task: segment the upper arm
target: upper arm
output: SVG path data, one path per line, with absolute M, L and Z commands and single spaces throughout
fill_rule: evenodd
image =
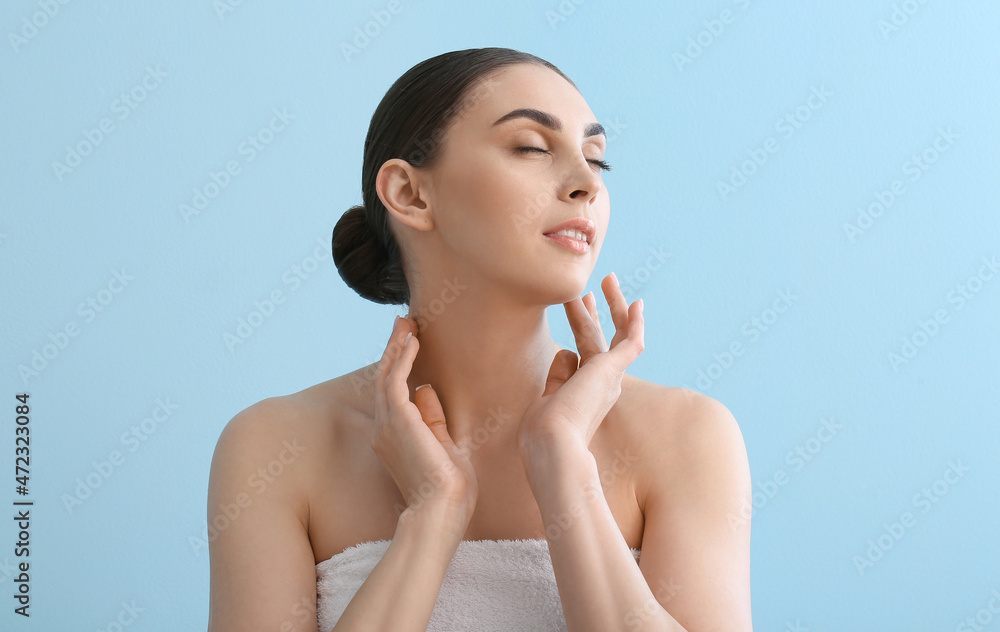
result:
M 645 523 L 639 567 L 657 600 L 688 632 L 752 632 L 750 592 L 750 513 L 752 488 L 745 444 L 737 422 L 727 407 L 707 396 L 688 391 L 684 405 L 659 407 L 675 416 L 673 420 L 653 419 L 655 454 L 651 456 L 645 507 Z
M 315 561 L 303 516 L 302 474 L 304 469 L 303 454 L 308 455 L 308 443 L 296 427 L 293 408 L 279 398 L 268 398 L 235 415 L 222 431 L 212 458 L 208 495 L 210 571 L 210 599 L 209 632 L 247 632 L 256 630 L 317 632 Z

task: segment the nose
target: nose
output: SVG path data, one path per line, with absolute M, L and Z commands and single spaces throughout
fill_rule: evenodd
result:
M 576 201 L 585 200 L 592 204 L 603 187 L 602 180 L 599 173 L 595 173 L 593 166 L 580 154 L 569 169 L 564 179 L 566 191 L 569 199 Z

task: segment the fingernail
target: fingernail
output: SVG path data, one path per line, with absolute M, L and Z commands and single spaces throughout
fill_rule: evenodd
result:
M 616 285 L 620 287 L 620 283 L 615 273 L 613 271 L 611 274 L 613 278 Z
M 424 384 L 415 388 L 415 391 L 420 389 L 421 388 L 428 386 L 430 386 L 430 384 Z
M 640 298 L 639 301 L 639 307 L 640 311 L 642 311 L 644 307 L 644 302 L 642 298 Z
M 408 332 L 404 340 L 404 346 L 405 348 L 412 336 L 412 332 Z

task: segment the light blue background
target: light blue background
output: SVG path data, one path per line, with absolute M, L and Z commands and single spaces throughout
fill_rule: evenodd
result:
M 1000 275 L 981 282 L 960 307 L 954 293 L 1000 252 L 1000 50 L 995 43 L 1000 6 L 993 2 L 787 1 L 422 3 L 399 0 L 401 9 L 356 56 L 341 51 L 387 2 L 287 4 L 247 0 L 220 18 L 211 2 L 70 2 L 45 21 L 37 0 L 2 4 L 0 60 L 0 278 L 3 284 L 2 503 L 13 502 L 14 394 L 31 393 L 32 618 L 12 615 L 14 523 L 0 528 L 0 619 L 5 630 L 107 629 L 128 601 L 144 609 L 129 630 L 204 629 L 208 617 L 209 552 L 193 544 L 205 535 L 208 468 L 218 434 L 233 414 L 266 397 L 291 393 L 378 360 L 398 308 L 366 302 L 341 282 L 329 254 L 330 229 L 346 209 L 359 202 L 363 142 L 373 110 L 392 82 L 412 65 L 445 51 L 484 46 L 508 46 L 549 59 L 572 78 L 610 134 L 612 225 L 588 291 L 613 270 L 625 281 L 628 300 L 645 299 L 647 348 L 629 372 L 657 383 L 690 386 L 727 404 L 743 428 L 754 482 L 752 592 L 756 630 L 953 630 L 978 613 L 983 630 L 1000 630 L 1000 615 L 987 608 L 1000 583 L 998 428 Z M 241 170 L 202 213 L 185 219 L 178 208 L 232 159 Z M 114 127 L 78 167 L 58 178 L 52 166 L 107 116 Z M 276 289 L 286 298 L 245 342 L 230 349 L 223 339 Z M 295 116 L 251 162 L 239 144 L 268 125 L 276 108 Z M 67 509 L 63 501 L 117 449 L 124 459 L 82 503 Z M 896 180 L 903 192 L 852 241 L 844 230 Z M 69 322 L 80 328 L 36 376 L 19 374 Z M 121 436 L 154 412 L 160 399 L 177 407 L 143 442 L 123 443 Z M 77 307 L 107 288 L 116 270 L 135 278 L 91 319 Z M 717 186 L 765 145 L 774 149 L 736 191 L 724 196 Z M 125 119 L 118 97 L 141 83 L 150 68 L 166 74 Z M 575 348 L 561 305 L 548 311 L 557 343 Z M 885 530 L 906 511 L 916 519 L 897 542 Z M 893 545 L 869 568 L 856 565 L 880 539 Z M 783 313 L 767 312 L 783 290 L 797 297 Z M 930 337 L 918 333 L 939 309 L 947 319 Z M 295 265 L 312 270 L 296 289 L 285 280 Z M 33 17 L 43 25 L 21 43 L 11 40 Z M 952 461 L 970 468 L 959 478 L 939 485 Z M 912 158 L 925 153 L 934 162 L 914 180 Z M 941 129 L 957 135 L 938 154 L 930 150 Z M 777 122 L 796 113 L 804 120 L 789 136 Z M 889 353 L 903 355 L 905 339 L 916 344 L 906 362 L 893 366 Z M 736 341 L 744 352 L 728 362 L 723 353 Z M 841 426 L 834 435 L 819 432 L 824 419 Z M 916 500 L 925 487 L 935 502 Z

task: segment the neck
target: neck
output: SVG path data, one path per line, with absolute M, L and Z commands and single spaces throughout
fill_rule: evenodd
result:
M 419 348 L 407 381 L 412 399 L 415 387 L 430 383 L 441 402 L 450 436 L 459 447 L 466 447 L 473 459 L 517 456 L 516 434 L 522 414 L 529 404 L 542 394 L 552 360 L 561 347 L 552 341 L 544 305 L 529 305 L 498 293 L 474 296 L 471 289 L 466 288 L 458 299 L 450 303 L 436 302 L 437 310 L 421 310 L 419 306 L 427 304 L 413 299 L 408 315 L 417 319 Z

